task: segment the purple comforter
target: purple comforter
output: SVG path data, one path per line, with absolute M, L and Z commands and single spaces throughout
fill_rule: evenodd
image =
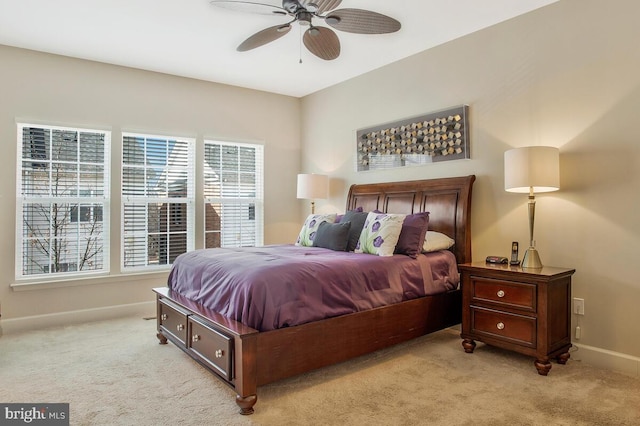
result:
M 175 260 L 168 279 L 169 287 L 190 299 L 226 316 L 260 331 L 272 330 L 373 308 L 457 288 L 459 279 L 455 257 L 449 250 L 420 255 L 416 260 L 402 254 L 387 257 L 336 251 L 322 248 L 287 245 L 274 245 L 265 247 L 196 250 L 182 254 Z

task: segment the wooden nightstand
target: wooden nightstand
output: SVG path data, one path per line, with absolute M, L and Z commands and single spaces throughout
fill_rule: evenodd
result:
M 540 269 L 527 269 L 505 265 L 496 265 L 479 262 L 460 265 L 463 299 L 461 339 L 465 352 L 472 353 L 476 345 L 475 340 L 499 347 L 535 357 L 534 364 L 540 375 L 547 375 L 551 367 L 550 359 L 556 358 L 558 363 L 565 364 L 570 356 L 571 339 L 570 328 L 571 278 L 576 269 L 557 268 L 544 266 Z

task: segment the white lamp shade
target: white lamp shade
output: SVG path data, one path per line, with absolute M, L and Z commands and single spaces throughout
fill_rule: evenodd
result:
M 505 179 L 505 190 L 510 192 L 523 193 L 529 193 L 531 188 L 534 193 L 555 191 L 559 189 L 559 149 L 554 147 L 540 146 L 533 146 L 529 147 L 516 148 L 505 152 L 504 157 Z
M 329 179 L 327 175 L 313 174 L 297 174 L 297 199 L 324 199 L 328 198 Z

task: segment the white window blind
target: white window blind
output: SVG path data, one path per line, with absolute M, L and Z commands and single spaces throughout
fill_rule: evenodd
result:
M 259 145 L 211 141 L 205 141 L 205 151 L 203 163 L 205 207 L 205 248 L 259 246 L 263 244 L 263 146 Z
M 122 269 L 145 268 L 172 264 L 177 256 L 194 248 L 194 158 L 195 141 L 191 139 L 131 134 L 123 134 L 122 183 Z
M 72 275 L 109 271 L 109 208 L 110 132 L 19 123 L 18 128 L 17 225 L 16 278 L 56 276 L 65 274 Z

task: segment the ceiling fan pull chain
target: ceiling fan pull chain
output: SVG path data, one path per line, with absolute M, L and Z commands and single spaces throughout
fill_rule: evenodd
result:
M 300 25 L 299 26 L 299 64 L 302 64 L 302 29 Z

